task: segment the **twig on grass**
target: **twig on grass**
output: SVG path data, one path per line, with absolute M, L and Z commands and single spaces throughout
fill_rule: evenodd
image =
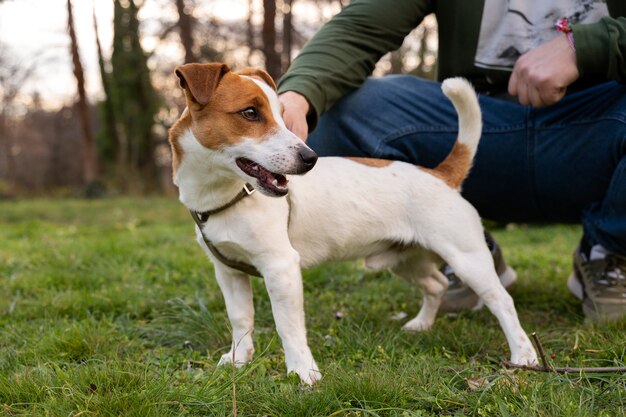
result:
M 239 342 L 238 342 L 236 346 L 233 342 L 232 353 L 232 407 L 233 417 L 237 417 L 237 413 L 236 390 L 236 370 L 235 353 Z
M 536 332 L 533 332 L 532 335 L 533 340 L 538 351 L 542 362 L 543 368 L 547 369 L 550 368 L 547 362 L 544 351 L 542 345 L 537 336 Z
M 240 343 L 242 342 L 243 338 L 247 336 L 250 332 L 249 329 L 235 344 L 234 335 L 233 333 L 232 352 L 232 375 L 231 373 L 232 381 L 232 407 L 233 417 L 237 417 L 237 411 L 236 388 L 236 351 Z
M 543 347 L 538 337 L 534 331 L 532 337 L 542 362 L 542 366 L 536 365 L 531 366 L 529 365 L 521 365 L 515 364 L 507 360 L 502 361 L 503 365 L 509 368 L 521 369 L 525 370 L 541 372 L 550 372 L 566 374 L 571 373 L 599 373 L 622 372 L 626 372 L 626 366 L 616 367 L 585 367 L 581 368 L 577 367 L 555 367 L 548 364 Z
M 622 367 L 581 367 L 583 368 L 575 367 L 557 367 L 545 368 L 542 366 L 535 366 L 521 365 L 515 364 L 507 360 L 503 360 L 502 362 L 506 367 L 510 368 L 541 372 L 550 372 L 566 374 L 571 373 L 599 373 L 622 372 L 626 372 L 626 366 Z

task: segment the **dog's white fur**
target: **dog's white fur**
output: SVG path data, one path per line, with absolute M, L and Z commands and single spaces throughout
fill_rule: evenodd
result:
M 285 198 L 275 198 L 258 192 L 210 218 L 201 231 L 226 257 L 254 265 L 263 275 L 271 301 L 276 327 L 283 344 L 288 372 L 295 371 L 304 383 L 313 383 L 322 376 L 307 344 L 301 270 L 323 261 L 365 258 L 366 267 L 374 269 L 389 268 L 396 274 L 418 285 L 424 294 L 423 304 L 417 316 L 404 325 L 405 330 L 420 331 L 431 328 L 447 284 L 447 279 L 437 270 L 436 263 L 444 259 L 479 296 L 498 319 L 511 349 L 511 361 L 517 364 L 535 364 L 537 359 L 534 349 L 519 323 L 512 299 L 499 282 L 477 212 L 456 190 L 426 170 L 402 162 L 376 167 L 339 157 L 320 157 L 315 168 L 304 176 L 289 176 L 289 195 Z M 256 180 L 242 172 L 233 161 L 241 156 L 250 159 L 271 171 L 281 173 L 293 172 L 303 143 L 284 126 L 276 93 L 270 86 L 255 77 L 251 79 L 268 98 L 277 127 L 262 139 L 242 138 L 234 145 L 215 150 L 203 146 L 189 128 L 176 139 L 184 152 L 174 176 L 180 191 L 180 200 L 190 209 L 200 211 L 213 209 L 231 200 L 247 181 L 253 184 Z M 250 282 L 248 275 L 221 264 L 206 247 L 200 230 L 196 228 L 198 241 L 214 264 L 216 277 L 223 294 L 233 333 L 232 349 L 222 357 L 220 363 L 245 364 L 251 360 L 254 350 L 252 338 L 254 314 Z M 479 140 L 481 129 L 480 111 L 475 94 L 469 83 L 460 78 L 444 81 L 443 88 L 459 113 L 459 141 L 467 146 L 473 157 Z

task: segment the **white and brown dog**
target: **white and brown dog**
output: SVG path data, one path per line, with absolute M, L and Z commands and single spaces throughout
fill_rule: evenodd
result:
M 443 90 L 453 103 L 459 115 L 459 134 L 456 144 L 447 158 L 434 169 L 425 169 L 406 163 L 372 159 L 333 157 L 317 158 L 315 153 L 285 127 L 274 83 L 266 72 L 252 69 L 232 73 L 225 64 L 187 64 L 177 68 L 176 73 L 184 90 L 187 107 L 170 131 L 174 177 L 180 192 L 180 200 L 191 212 L 197 224 L 198 241 L 213 262 L 217 281 L 223 293 L 233 335 L 231 351 L 222 356 L 221 363 L 245 364 L 251 360 L 254 352 L 252 337 L 254 314 L 249 274 L 257 271 L 264 279 L 268 291 L 277 330 L 283 344 L 288 372 L 295 371 L 305 383 L 314 383 L 321 375 L 307 343 L 301 270 L 323 261 L 365 258 L 365 265 L 372 269 L 390 268 L 394 273 L 417 284 L 425 296 L 418 315 L 403 326 L 410 331 L 428 330 L 432 325 L 448 283 L 435 264 L 442 259 L 477 293 L 499 321 L 511 349 L 511 362 L 518 364 L 536 364 L 536 354 L 518 319 L 512 299 L 499 282 L 477 212 L 458 192 L 471 166 L 481 133 L 481 116 L 476 95 L 468 82 L 462 79 L 448 79 L 443 84 Z

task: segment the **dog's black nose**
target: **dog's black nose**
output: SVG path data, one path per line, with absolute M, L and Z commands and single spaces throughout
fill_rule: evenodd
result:
M 306 146 L 302 146 L 299 150 L 298 152 L 301 159 L 308 171 L 309 170 L 315 165 L 318 158 L 318 155 L 312 150 L 308 147 Z

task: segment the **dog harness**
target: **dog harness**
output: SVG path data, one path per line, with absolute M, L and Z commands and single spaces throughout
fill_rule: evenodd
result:
M 215 257 L 219 261 L 229 267 L 253 276 L 262 277 L 261 273 L 252 265 L 225 257 L 206 237 L 203 232 L 202 227 L 208 220 L 210 216 L 216 214 L 229 208 L 235 204 L 256 191 L 250 184 L 246 183 L 241 191 L 228 203 L 215 209 L 202 212 L 198 212 L 193 210 L 189 210 L 192 217 L 199 229 L 202 237 L 209 250 Z

